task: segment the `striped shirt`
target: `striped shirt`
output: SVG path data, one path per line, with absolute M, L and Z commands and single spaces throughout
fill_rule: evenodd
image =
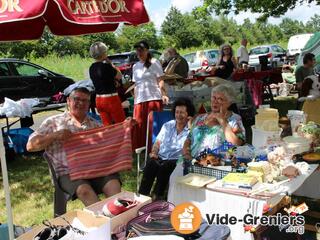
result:
M 82 123 L 80 128 L 76 125 L 76 121 L 72 118 L 69 112 L 64 112 L 64 113 L 53 116 L 46 119 L 34 133 L 30 136 L 29 140 L 36 136 L 40 135 L 44 135 L 65 129 L 70 131 L 73 133 L 82 131 L 102 126 L 101 124 L 94 119 L 88 116 Z M 65 151 L 63 147 L 63 141 L 55 141 L 48 146 L 47 146 L 45 150 L 51 160 L 57 176 L 61 176 L 69 174 L 68 164 Z

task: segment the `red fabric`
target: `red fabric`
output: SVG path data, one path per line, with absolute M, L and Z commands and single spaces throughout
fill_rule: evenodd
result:
M 148 116 L 151 111 L 162 111 L 163 107 L 162 100 L 159 100 L 155 101 L 150 101 L 137 104 L 134 105 L 134 109 L 133 118 L 137 121 L 137 125 L 134 129 L 133 134 L 134 144 L 134 148 L 138 148 L 142 147 L 146 145 L 146 140 L 147 124 Z M 149 136 L 152 136 L 152 119 L 150 119 L 149 126 L 149 131 L 151 135 Z M 151 144 L 151 139 L 150 137 L 149 147 Z
M 125 122 L 110 126 L 83 131 L 73 134 L 64 144 L 64 150 L 65 150 L 68 163 L 69 173 L 71 180 L 82 179 L 90 179 L 105 176 L 121 171 L 132 169 L 132 153 L 130 121 L 125 121 Z
M 201 105 L 198 111 L 199 114 L 203 114 L 207 112 L 204 106 L 204 104 L 201 104 Z
M 76 35 L 99 32 L 113 31 L 117 28 L 119 23 L 123 23 L 135 25 L 149 22 L 149 18 L 144 6 L 143 0 L 118 0 L 110 1 L 98 0 L 94 1 L 82 0 L 21 0 L 19 1 L 3 0 L 0 5 L 1 6 L 0 19 L 0 41 L 21 40 L 27 40 L 40 38 L 44 28 L 47 25 L 53 34 L 60 35 Z
M 281 69 L 280 71 L 276 69 L 275 70 L 271 70 L 256 72 L 237 72 L 232 75 L 232 79 L 235 81 L 240 81 L 244 80 L 249 79 L 261 80 L 266 77 L 270 77 L 272 81 L 272 83 L 277 83 L 282 82 L 282 80 Z
M 259 80 L 251 79 L 247 79 L 249 80 L 246 80 L 247 85 L 251 93 L 254 105 L 257 107 L 262 104 L 263 99 L 263 82 Z
M 123 109 L 121 103 L 119 96 L 103 97 L 96 96 L 96 106 L 98 111 L 100 115 L 104 126 L 107 126 L 114 123 L 119 123 L 124 121 L 125 119 L 125 114 Z

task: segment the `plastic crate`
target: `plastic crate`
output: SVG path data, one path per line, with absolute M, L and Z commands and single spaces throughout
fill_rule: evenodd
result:
M 28 141 L 29 136 L 34 132 L 31 128 L 18 128 L 16 129 L 9 129 L 9 132 L 4 132 L 4 139 L 5 145 L 9 147 L 14 149 L 15 153 L 20 154 L 27 152 L 26 147 L 26 145 Z
M 200 166 L 194 165 L 192 165 L 187 167 L 187 173 L 193 173 L 205 175 L 209 176 L 213 176 L 218 180 L 222 179 L 225 176 L 229 173 L 230 173 L 230 171 L 222 170 L 214 168 Z

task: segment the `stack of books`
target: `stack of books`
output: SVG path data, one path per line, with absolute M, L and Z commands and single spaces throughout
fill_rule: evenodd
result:
M 258 179 L 254 176 L 251 175 L 251 176 L 245 173 L 229 173 L 222 179 L 223 185 L 223 187 L 230 188 L 237 188 L 252 189 L 252 188 L 258 181 Z

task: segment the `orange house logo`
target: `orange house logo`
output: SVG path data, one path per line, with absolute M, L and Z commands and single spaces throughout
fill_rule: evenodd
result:
M 197 231 L 200 227 L 202 220 L 201 214 L 200 211 L 194 204 L 190 203 L 182 203 L 184 204 L 177 205 L 171 214 L 171 223 L 174 229 L 178 232 L 182 234 L 190 234 Z

